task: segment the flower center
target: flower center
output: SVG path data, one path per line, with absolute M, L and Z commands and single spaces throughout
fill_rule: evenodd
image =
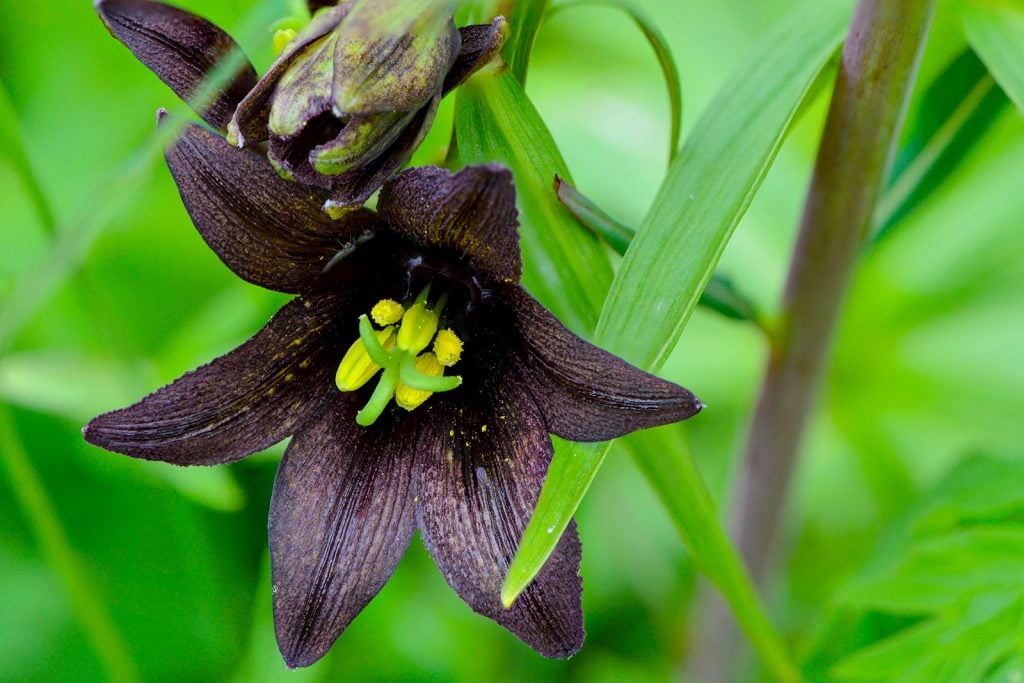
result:
M 461 385 L 461 376 L 445 376 L 444 371 L 459 361 L 463 347 L 462 340 L 450 329 L 437 330 L 447 297 L 443 295 L 432 308 L 428 308 L 429 284 L 408 307 L 389 299 L 383 299 L 373 306 L 369 315 L 379 328 L 374 326 L 365 314 L 359 317 L 359 338 L 350 347 L 341 361 L 336 376 L 336 386 L 343 392 L 355 391 L 371 380 L 379 371 L 383 371 L 369 400 L 356 417 L 356 423 L 368 427 L 378 419 L 391 400 L 407 411 L 412 411 L 424 403 L 433 393 L 449 391 Z M 432 351 L 425 351 L 432 341 Z

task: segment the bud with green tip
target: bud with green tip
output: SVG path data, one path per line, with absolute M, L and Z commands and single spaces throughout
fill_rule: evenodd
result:
M 362 203 L 407 162 L 430 126 L 440 99 L 495 56 L 505 39 L 505 21 L 500 16 L 491 23 L 454 29 L 451 0 L 351 0 L 338 4 L 316 0 L 307 2 L 314 18 L 300 31 L 279 30 L 274 43 L 284 42 L 282 54 L 261 79 L 231 37 L 209 21 L 183 9 L 152 0 L 95 0 L 96 8 L 109 30 L 216 130 L 229 133 L 229 140 L 243 148 L 267 142 L 269 157 L 281 175 L 308 184 L 322 198 L 329 213 L 341 213 Z
M 500 17 L 491 24 L 455 29 L 452 3 L 448 0 L 351 0 L 322 11 L 289 43 L 272 67 L 239 105 L 229 126 L 229 139 L 240 147 L 268 141 L 268 158 L 283 177 L 330 190 L 326 209 L 343 209 L 361 204 L 409 159 L 430 126 L 441 98 L 499 51 L 504 35 L 504 21 Z

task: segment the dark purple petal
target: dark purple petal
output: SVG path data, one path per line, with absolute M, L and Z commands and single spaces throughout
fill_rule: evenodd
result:
M 323 176 L 332 188 L 329 198 L 324 207 L 331 210 L 359 207 L 408 161 L 429 130 L 437 111 L 441 96 L 437 96 L 418 112 L 408 124 L 396 141 L 382 154 L 364 165 L 338 176 Z
M 518 348 L 525 380 L 533 397 L 543 412 L 549 431 L 568 440 L 588 442 L 609 440 L 634 431 L 687 419 L 701 410 L 704 406 L 690 391 L 638 369 L 619 358 L 583 340 L 570 331 L 550 312 L 519 286 L 502 286 L 502 291 L 514 311 L 520 338 L 508 342 Z
M 408 169 L 382 189 L 378 206 L 379 216 L 390 228 L 427 247 L 454 250 L 460 257 L 469 259 L 477 270 L 486 272 L 497 281 L 518 282 L 521 272 L 521 261 L 515 191 L 511 172 L 496 163 L 467 167 L 455 174 L 435 166 Z
M 278 82 L 295 60 L 304 54 L 305 48 L 333 30 L 348 12 L 352 3 L 345 2 L 314 18 L 287 46 L 256 85 L 240 103 L 230 122 L 229 139 L 240 147 L 249 146 L 265 141 L 268 137 L 268 121 L 270 113 L 270 101 Z
M 446 3 L 417 0 L 389 0 L 356 3 L 340 27 L 334 54 L 333 98 L 336 109 L 347 114 L 364 115 L 392 111 L 413 111 L 423 107 L 427 102 L 440 93 L 445 77 L 458 55 L 461 38 L 452 20 L 452 8 Z
M 264 158 L 250 151 L 235 148 L 219 136 L 195 124 L 189 124 L 179 139 L 165 155 L 186 207 L 202 237 L 233 272 L 248 281 L 270 289 L 291 293 L 303 291 L 315 284 L 325 268 L 337 254 L 353 249 L 357 243 L 371 234 L 375 220 L 371 212 L 364 210 L 350 212 L 338 220 L 332 220 L 320 210 L 324 198 L 313 189 L 281 179 Z
M 207 20 L 172 6 L 147 0 L 99 0 L 96 4 L 97 11 L 112 34 L 185 101 L 195 108 L 195 97 L 200 94 L 204 81 L 227 56 L 238 49 L 241 62 L 236 75 L 220 89 L 215 92 L 206 107 L 196 111 L 211 125 L 224 131 L 238 104 L 257 83 L 257 72 L 244 56 L 235 42 L 222 30 Z
M 342 631 L 387 582 L 415 532 L 413 473 L 417 420 L 386 415 L 368 429 L 356 425 L 357 396 L 337 394 L 331 408 L 295 436 L 284 457 L 277 476 L 270 511 L 270 528 L 275 626 L 280 649 L 288 666 L 308 666 L 322 657 Z
M 297 298 L 282 308 L 258 334 L 237 349 L 187 374 L 134 405 L 96 417 L 83 430 L 86 441 L 109 450 L 148 460 L 161 460 L 180 465 L 211 465 L 232 461 L 268 447 L 289 436 L 334 394 L 333 376 L 342 353 L 334 345 L 332 323 L 356 314 L 336 296 L 322 296 L 308 299 Z
M 568 657 L 580 649 L 583 640 L 582 583 L 579 573 L 581 550 L 575 526 L 571 524 L 539 576 L 508 610 L 500 602 L 501 585 L 536 504 L 552 453 L 552 445 L 541 415 L 512 373 L 494 375 L 474 392 L 469 382 L 449 395 L 433 395 L 423 409 L 428 410 L 417 453 L 420 476 L 420 499 L 417 513 L 423 541 L 450 585 L 471 608 L 501 624 L 539 653 L 548 657 Z
M 506 38 L 506 22 L 504 17 L 498 16 L 490 24 L 472 25 L 460 28 L 461 46 L 459 53 L 443 84 L 443 93 L 446 94 L 458 86 L 476 71 L 488 63 L 500 50 Z

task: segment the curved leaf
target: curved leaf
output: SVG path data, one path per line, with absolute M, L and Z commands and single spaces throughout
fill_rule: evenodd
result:
M 647 14 L 627 0 L 571 0 L 552 7 L 548 14 L 552 15 L 563 10 L 586 5 L 605 6 L 617 9 L 628 15 L 641 31 L 654 51 L 664 77 L 670 106 L 670 129 L 668 162 L 672 163 L 679 147 L 682 119 L 682 94 L 679 73 L 668 42 L 666 38 Z

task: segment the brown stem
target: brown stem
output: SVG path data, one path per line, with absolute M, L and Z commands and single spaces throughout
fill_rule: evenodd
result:
M 860 0 L 849 30 L 787 280 L 778 334 L 774 338 L 747 442 L 733 527 L 735 539 L 756 582 L 763 584 L 772 561 L 780 518 L 804 429 L 826 363 L 832 333 L 854 265 L 880 195 L 934 10 L 935 0 Z M 722 613 L 711 628 L 718 641 L 705 652 L 722 665 L 717 674 L 727 672 L 736 642 L 721 625 L 729 617 Z

